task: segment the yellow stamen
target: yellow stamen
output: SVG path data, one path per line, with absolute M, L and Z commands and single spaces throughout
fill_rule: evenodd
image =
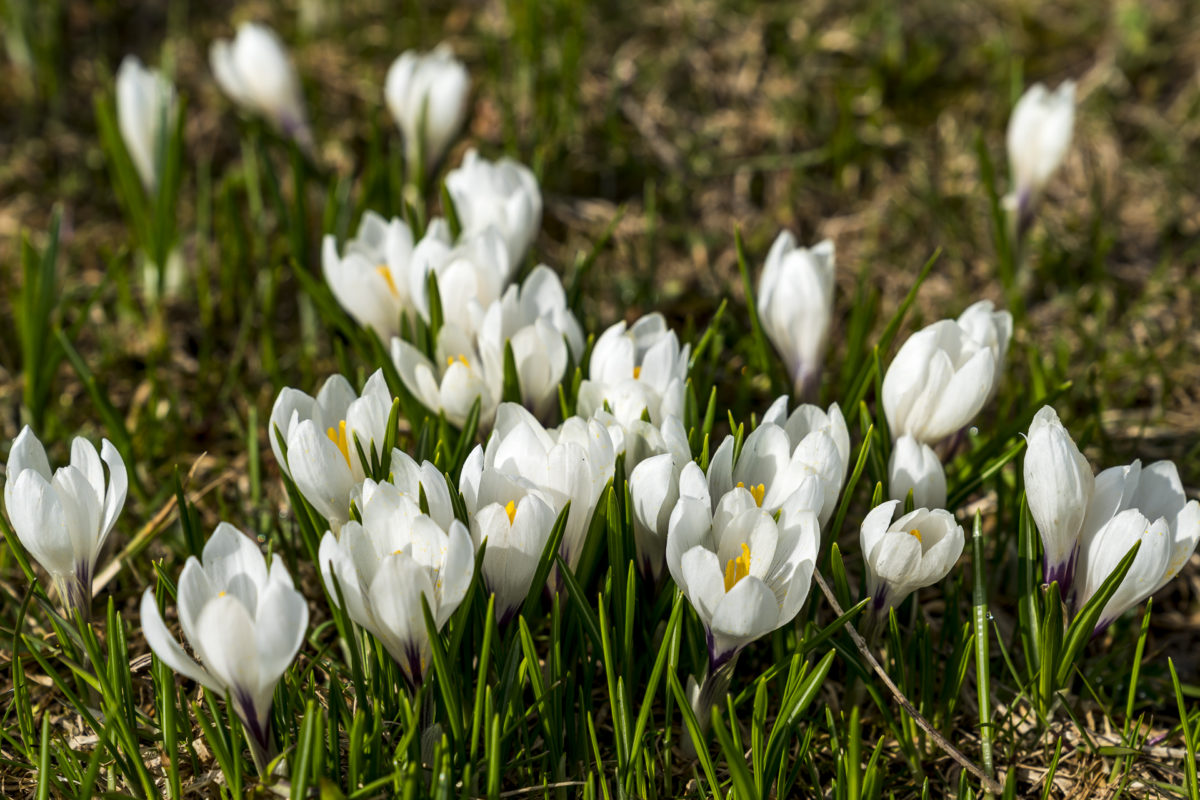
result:
M 225 591 L 220 591 L 218 595 L 218 597 L 222 597 L 226 596 L 227 592 Z
M 642 368 L 639 366 L 635 366 L 633 369 L 633 379 L 639 379 Z
M 390 270 L 387 265 L 383 264 L 375 268 L 377 272 L 385 281 L 389 290 L 394 297 L 398 297 L 399 293 Z
M 923 543 L 923 541 L 919 529 L 914 528 L 909 531 L 909 534 L 916 538 L 919 542 Z
M 505 506 L 505 511 L 507 515 L 511 525 L 513 523 L 516 511 L 516 505 L 514 501 L 509 501 Z
M 332 427 L 327 429 L 327 436 L 338 448 L 347 462 L 347 465 L 350 465 L 349 443 L 346 431 L 346 420 L 340 421 L 336 430 Z
M 728 561 L 727 564 L 724 579 L 725 592 L 728 592 L 743 578 L 749 574 L 751 557 L 749 548 L 746 543 L 742 543 L 741 546 L 742 551 L 741 555 Z
M 447 367 L 452 366 L 456 360 L 460 362 L 465 366 L 469 367 L 470 364 L 467 358 L 464 355 L 460 354 L 456 356 L 447 356 Z
M 765 494 L 766 488 L 764 484 L 761 483 L 750 487 L 747 489 L 755 500 L 757 505 L 761 508 Z M 737 483 L 737 488 L 747 488 L 742 481 Z
M 399 548 L 395 550 L 394 550 L 392 554 L 397 555 L 403 553 L 403 548 Z

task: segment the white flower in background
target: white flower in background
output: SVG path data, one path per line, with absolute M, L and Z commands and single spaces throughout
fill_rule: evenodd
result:
M 499 378 L 500 382 L 495 388 L 498 397 L 503 388 L 505 344 L 511 343 L 522 402 L 541 418 L 557 405 L 559 384 L 563 379 L 570 359 L 579 360 L 582 356 L 584 341 L 582 329 L 567 305 L 565 292 L 557 273 L 542 264 L 532 271 L 521 286 L 510 285 L 502 297 L 483 311 L 477 325 L 480 356 L 487 362 L 486 374 Z
M 1078 568 L 1075 579 L 1076 608 L 1082 607 L 1096 592 L 1136 541 L 1141 539 L 1142 545 L 1126 577 L 1101 614 L 1097 629 L 1102 629 L 1127 609 L 1141 602 L 1175 577 L 1193 553 L 1200 538 L 1200 502 L 1187 500 L 1175 464 L 1164 460 L 1143 469 L 1139 461 L 1106 470 L 1096 476 L 1092 498 L 1082 525 Z
M 462 165 L 446 174 L 445 184 L 454 204 L 464 235 L 475 235 L 492 226 L 502 235 L 507 245 L 510 263 L 514 265 L 520 264 L 536 237 L 541 224 L 542 198 L 537 179 L 529 168 L 507 157 L 492 162 L 479 156 L 473 147 L 465 154 Z
M 118 126 L 127 151 L 148 193 L 153 194 L 157 188 L 160 172 L 159 153 L 163 152 L 176 120 L 177 103 L 174 87 L 161 71 L 146 68 L 136 56 L 127 55 L 122 61 L 116 76 L 116 105 Z
M 737 487 L 719 499 L 714 508 L 699 466 L 691 462 L 684 466 L 680 479 L 680 497 L 670 518 L 665 557 L 670 574 L 692 605 L 706 629 L 712 673 L 735 656 L 740 649 L 756 639 L 792 621 L 808 595 L 821 536 L 816 515 L 791 497 L 776 518 L 765 510 L 749 490 Z
M 452 243 L 448 225 L 444 219 L 438 218 L 432 221 L 414 251 L 409 278 L 409 294 L 421 317 L 428 323 L 431 318 L 431 307 L 428 289 L 429 274 L 435 274 L 444 320 L 459 325 L 472 335 L 476 333 L 475 325 L 481 316 L 479 309 L 485 309 L 501 298 L 511 274 L 511 264 L 503 238 L 495 229 L 489 228 L 476 235 L 460 237 L 458 244 Z
M 384 93 L 387 107 L 403 133 L 409 169 L 414 170 L 419 162 L 428 169 L 439 161 L 463 125 L 468 111 L 469 77 L 465 65 L 455 58 L 449 46 L 443 43 L 427 54 L 411 50 L 403 52 L 392 64 L 387 74 Z
M 462 602 L 474 572 L 475 549 L 466 527 L 453 517 L 446 526 L 420 511 L 419 498 L 393 484 L 368 481 L 363 490 L 361 512 L 362 522 L 349 521 L 338 535 L 327 531 L 320 545 L 319 561 L 324 582 L 332 600 L 337 603 L 338 589 L 350 617 L 377 638 L 400 666 L 411 686 L 420 686 L 430 660 L 431 648 L 420 598 L 425 597 L 439 631 Z
M 991 395 L 994 395 L 1002 379 L 1007 353 L 1013 330 L 1013 317 L 1007 310 L 995 311 L 992 301 L 982 300 L 971 305 L 955 320 L 966 336 L 978 346 L 991 350 L 994 360 L 994 369 Z
M 299 80 L 287 50 L 275 32 L 267 26 L 252 22 L 240 24 L 233 42 L 219 38 L 210 47 L 210 64 L 217 82 L 228 97 L 248 112 L 262 116 L 277 126 L 279 130 L 305 148 L 311 147 L 312 142 Z
M 832 240 L 824 240 L 811 248 L 798 247 L 794 236 L 787 230 L 780 232 L 768 254 L 758 286 L 757 309 L 764 331 L 785 362 L 794 386 L 793 393 L 798 398 L 811 394 L 819 379 L 833 314 L 835 252 Z
M 349 519 L 349 505 L 354 488 L 371 473 L 371 458 L 382 459 L 388 421 L 394 401 L 379 369 L 367 380 L 360 397 L 342 375 L 335 375 L 326 380 L 316 398 L 291 387 L 284 388 L 276 399 L 271 415 L 268 433 L 277 462 L 309 503 L 324 516 L 335 531 Z M 285 439 L 286 459 L 277 438 L 276 429 Z M 360 456 L 359 445 L 367 460 L 365 464 Z
M 827 524 L 834 510 L 848 471 L 851 457 L 849 432 L 839 405 L 835 402 L 826 410 L 811 404 L 801 404 L 787 415 L 788 399 L 787 395 L 777 398 L 763 415 L 763 423 L 773 423 L 785 429 L 792 451 L 792 459 L 805 465 L 822 477 L 824 498 L 818 514 L 823 525 Z
M 308 607 L 280 559 L 274 558 L 268 570 L 265 558 L 254 541 L 229 524 L 222 521 L 204 547 L 200 560 L 189 556 L 178 582 L 178 615 L 184 638 L 200 662 L 189 657 L 167 628 L 159 612 L 153 589 L 148 587 L 142 597 L 140 612 L 144 635 L 153 653 L 174 671 L 231 700 L 259 756 L 271 750 L 270 713 L 275 686 L 294 659 L 304 639 L 308 623 Z
M 516 403 L 501 403 L 497 412 L 495 428 L 488 441 L 478 465 L 465 466 L 459 483 L 478 485 L 478 471 L 494 470 L 537 490 L 551 507 L 556 517 L 570 502 L 570 508 L 560 548 L 563 559 L 574 568 L 582 552 L 583 543 L 600 496 L 614 475 L 615 455 L 610 437 L 604 425 L 597 421 L 573 417 L 565 421 L 560 428 L 547 430 L 529 411 Z
M 52 473 L 44 447 L 29 427 L 25 426 L 13 443 L 8 458 L 4 491 L 5 506 L 13 529 L 25 550 L 47 571 L 62 602 L 68 609 L 77 608 L 86 618 L 90 608 L 92 581 L 101 549 L 124 505 L 128 486 L 126 467 L 115 447 L 105 438 L 98 454 L 95 446 L 82 437 L 73 439 L 70 463 Z M 108 477 L 106 481 L 103 464 L 108 464 Z
M 931 447 L 918 441 L 910 436 L 903 436 L 895 441 L 889 462 L 889 494 L 891 499 L 904 502 L 911 490 L 915 508 L 945 508 L 947 500 L 947 486 L 945 472 L 940 460 Z
M 688 479 L 701 481 L 704 485 L 680 487 L 680 481 L 686 465 L 692 463 L 692 455 L 680 421 L 670 416 L 659 435 L 661 444 L 650 437 L 638 437 L 647 445 L 646 450 L 656 449 L 658 453 L 636 460 L 631 470 L 629 452 L 643 445 L 627 445 L 626 465 L 633 516 L 633 525 L 638 564 L 644 576 L 656 581 L 661 574 L 670 519 L 681 493 L 695 497 L 707 494 L 707 483 L 701 471 L 687 471 Z M 637 424 L 657 431 L 644 421 Z
M 933 444 L 966 426 L 979 411 L 992 393 L 998 355 L 993 348 L 977 340 L 954 320 L 941 320 L 915 333 L 903 344 L 886 372 L 882 386 L 882 402 L 893 439 L 908 435 L 922 443 Z
M 588 366 L 588 379 L 582 382 L 577 401 L 578 413 L 587 418 L 607 405 L 618 421 L 627 426 L 645 413 L 655 425 L 672 415 L 682 418 L 690 352 L 690 345 L 680 347 L 677 335 L 668 327 L 662 315 L 656 312 L 642 317 L 630 327 L 623 321 L 608 328 L 595 343 Z
M 464 464 L 460 480 L 460 487 L 471 524 L 471 535 L 477 548 L 487 543 L 480 574 L 488 591 L 495 596 L 496 620 L 502 625 L 510 621 L 520 608 L 530 591 L 537 567 L 558 515 L 548 500 L 537 487 L 523 478 L 505 473 L 488 463 L 483 446 L 476 446 Z
M 1007 149 L 1013 185 L 1006 203 L 1025 217 L 1048 181 L 1064 159 L 1072 137 L 1075 112 L 1075 82 L 1067 79 L 1051 92 L 1041 83 L 1033 84 L 1020 98 L 1013 110 L 1007 130 Z
M 863 520 L 860 532 L 860 541 L 867 569 L 867 591 L 873 598 L 874 610 L 882 612 L 889 606 L 898 606 L 911 592 L 942 580 L 956 564 L 965 544 L 965 533 L 947 510 L 919 508 L 892 523 L 892 517 L 900 503 L 896 500 L 890 500 L 873 509 Z
M 484 428 L 490 426 L 500 399 L 503 375 L 491 372 L 490 361 L 480 356 L 470 335 L 456 325 L 447 323 L 440 329 L 435 345 L 435 360 L 431 361 L 413 345 L 396 337 L 391 342 L 392 359 L 408 391 L 430 411 L 444 413 L 447 421 L 459 428 L 463 427 L 475 401 L 480 400 L 479 425 Z
M 384 342 L 400 333 L 401 315 L 412 310 L 409 272 L 414 250 L 413 234 L 408 224 L 398 218 L 388 221 L 369 209 L 360 222 L 356 236 L 344 244 L 343 253 L 339 256 L 335 238 L 331 234 L 324 237 L 322 251 L 322 267 L 325 279 L 339 303 L 359 324 L 375 331 Z
M 1095 481 L 1091 468 L 1052 408 L 1046 405 L 1035 416 L 1029 428 L 1023 471 L 1028 506 L 1041 536 L 1044 552 L 1043 579 L 1045 583 L 1058 582 L 1064 594 L 1070 591 L 1078 557 L 1080 531 L 1093 495 Z

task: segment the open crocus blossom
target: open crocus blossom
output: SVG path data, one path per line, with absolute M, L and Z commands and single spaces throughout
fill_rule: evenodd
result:
M 472 538 L 477 548 L 487 542 L 480 574 L 485 586 L 495 598 L 496 621 L 502 625 L 511 620 L 529 594 L 539 561 L 555 525 L 557 513 L 540 490 L 522 477 L 506 473 L 489 464 L 483 446 L 477 445 L 465 462 L 460 481 L 460 487 L 470 520 Z
M 607 406 L 621 424 L 627 425 L 647 414 L 653 424 L 660 424 L 670 415 L 682 417 L 690 351 L 689 344 L 681 348 L 675 331 L 669 329 L 663 316 L 656 312 L 641 318 L 631 326 L 622 321 L 608 328 L 596 342 L 589 361 L 588 378 L 581 383 L 577 402 L 579 415 L 588 417 Z
M 777 511 L 793 499 L 820 517 L 827 502 L 827 488 L 835 501 L 840 485 L 828 486 L 816 465 L 810 462 L 808 449 L 793 448 L 783 427 L 765 421 L 746 437 L 737 460 L 733 460 L 735 445 L 734 436 L 727 436 L 712 456 L 707 473 L 708 493 L 715 503 L 735 488 L 745 489 L 760 508 L 769 513 Z M 837 451 L 832 439 L 823 432 L 817 432 L 817 439 L 823 439 L 821 448 L 830 459 Z
M 445 323 L 439 332 L 435 345 L 435 359 L 431 361 L 413 345 L 397 337 L 391 340 L 391 357 L 407 390 L 430 411 L 443 413 L 450 423 L 460 428 L 464 425 L 476 400 L 480 401 L 479 425 L 485 429 L 491 425 L 500 396 L 503 379 L 502 355 L 498 375 L 494 370 L 494 359 L 485 359 L 480 356 L 473 338 L 456 324 Z
M 85 618 L 90 610 L 92 583 L 101 549 L 124 505 L 128 486 L 126 467 L 119 453 L 107 439 L 103 440 L 100 452 L 86 439 L 78 437 L 72 441 L 70 464 L 52 472 L 44 448 L 29 426 L 25 426 L 14 441 L 9 453 L 4 491 L 5 506 L 13 529 L 25 550 L 46 570 L 65 609 L 78 609 Z M 107 482 L 103 464 L 109 465 Z
M 344 376 L 335 375 L 326 380 L 316 398 L 287 386 L 278 395 L 271 413 L 269 437 L 277 461 L 305 498 L 336 530 L 349 519 L 349 504 L 354 487 L 371 474 L 373 462 L 383 459 L 388 422 L 393 402 L 381 370 L 377 370 L 367 381 L 359 397 Z M 286 453 L 280 445 L 279 436 L 283 437 Z
M 531 272 L 520 287 L 511 284 L 500 299 L 487 308 L 477 326 L 480 356 L 487 362 L 486 374 L 493 379 L 493 390 L 498 399 L 502 389 L 506 345 L 511 345 L 522 403 L 542 418 L 557 404 L 559 386 L 571 358 L 577 363 L 582 356 L 584 344 L 582 329 L 567 305 L 566 295 L 557 273 L 542 264 Z
M 465 155 L 461 165 L 447 174 L 444 184 L 452 199 L 464 234 L 473 235 L 491 227 L 497 230 L 506 241 L 510 264 L 519 265 L 535 239 L 541 224 L 542 198 L 537 179 L 529 168 L 507 157 L 494 162 L 480 157 L 472 147 Z
M 947 487 L 944 469 L 939 458 L 930 446 L 922 443 L 910 436 L 902 436 L 895 442 L 889 461 L 889 494 L 892 499 L 903 502 L 911 490 L 915 507 L 944 508 L 947 500 Z
M 413 235 L 409 225 L 399 218 L 388 221 L 369 209 L 361 220 L 356 237 L 345 243 L 340 257 L 335 239 L 331 234 L 324 237 L 322 251 L 322 267 L 325 279 L 339 303 L 359 324 L 375 331 L 384 342 L 399 333 L 402 315 L 411 310 L 409 269 L 414 249 Z
M 159 153 L 164 151 L 164 144 L 176 121 L 176 99 L 174 87 L 160 71 L 146 68 L 136 56 L 127 55 L 122 61 L 116 76 L 116 103 L 118 127 L 128 153 L 147 191 L 153 193 L 157 187 L 162 166 L 159 162 Z
M 428 284 L 431 273 L 436 278 L 443 319 L 458 325 L 473 336 L 483 309 L 500 299 L 511 275 L 511 264 L 504 239 L 493 227 L 476 234 L 461 237 L 456 245 L 452 242 L 448 222 L 438 217 L 431 222 L 414 251 L 412 265 L 409 275 L 409 293 L 418 312 L 427 324 L 431 319 L 431 304 Z
M 1142 544 L 1126 576 L 1101 613 L 1096 630 L 1101 630 L 1127 609 L 1141 602 L 1175 577 L 1194 551 L 1200 538 L 1200 502 L 1187 500 L 1175 464 L 1164 460 L 1142 469 L 1140 461 L 1106 470 L 1096 476 L 1092 498 L 1081 528 L 1079 564 L 1074 581 L 1075 607 L 1079 608 L 1093 596 L 1133 545 L 1140 539 Z
M 252 22 L 240 24 L 233 42 L 221 39 L 214 41 L 210 49 L 210 64 L 217 82 L 228 97 L 248 112 L 262 116 L 304 148 L 311 148 L 312 141 L 298 77 L 287 51 L 275 32 L 267 26 Z
M 757 299 L 757 310 L 764 330 L 788 367 L 796 398 L 805 397 L 814 389 L 819 378 L 833 314 L 834 270 L 834 246 L 832 240 L 824 240 L 811 248 L 798 247 L 794 236 L 786 230 L 779 234 L 768 254 L 760 280 Z
M 570 508 L 559 551 L 566 562 L 574 568 L 582 552 L 582 545 L 601 494 L 614 475 L 615 455 L 607 429 L 598 421 L 571 417 L 560 428 L 547 430 L 526 408 L 514 403 L 501 403 L 497 412 L 495 427 L 485 447 L 477 458 L 474 452 L 464 466 L 460 480 L 465 496 L 469 491 L 478 494 L 478 486 L 482 472 L 494 470 L 537 490 L 557 515 L 570 503 Z M 554 570 L 551 580 L 558 574 Z
M 269 568 L 257 544 L 229 524 L 222 522 L 205 545 L 200 560 L 189 556 L 178 582 L 178 618 L 185 638 L 199 662 L 188 655 L 172 635 L 160 615 L 153 588 L 147 588 L 141 600 L 140 616 L 146 640 L 155 655 L 176 672 L 229 699 L 248 734 L 260 772 L 272 751 L 270 713 L 275 686 L 293 661 L 303 641 L 308 623 L 308 607 L 280 559 L 274 559 Z
M 882 386 L 882 402 L 893 439 L 907 435 L 922 443 L 933 444 L 966 426 L 990 397 L 996 374 L 997 353 L 994 349 L 977 340 L 955 320 L 941 320 L 915 333 L 902 345 L 885 374 Z
M 393 63 L 387 73 L 384 92 L 387 107 L 400 128 L 404 138 L 406 158 L 410 170 L 431 167 L 439 161 L 464 123 L 468 109 L 469 77 L 465 66 L 455 57 L 448 44 L 443 43 L 427 54 L 411 50 L 403 52 Z
M 881 504 L 868 513 L 861 524 L 860 541 L 867 569 L 867 590 L 872 598 L 874 611 L 882 613 L 890 606 L 898 606 L 911 592 L 942 580 L 954 566 L 962 552 L 965 542 L 964 530 L 947 510 L 919 508 L 891 522 L 899 501 L 892 500 Z
M 1080 532 L 1094 491 L 1094 478 L 1091 468 L 1052 408 L 1047 406 L 1039 410 L 1029 428 L 1023 470 L 1027 503 L 1043 542 L 1044 560 L 1043 580 L 1047 583 L 1057 581 L 1064 592 L 1070 591 L 1077 561 Z
M 704 476 L 697 464 L 687 463 L 680 476 L 680 497 L 670 518 L 665 557 L 672 578 L 687 597 L 706 629 L 711 672 L 715 672 L 750 642 L 792 621 L 808 595 L 820 540 L 818 518 L 795 497 L 788 499 L 777 518 L 762 508 L 749 489 L 735 488 L 717 500 L 714 512 Z
M 638 565 L 645 577 L 656 581 L 661 574 L 670 519 L 681 493 L 680 482 L 684 467 L 693 460 L 681 422 L 672 416 L 664 425 L 658 442 L 650 437 L 636 437 L 659 452 L 637 460 L 629 472 L 629 488 L 633 514 L 633 526 Z M 685 487 L 682 492 L 694 497 L 707 492 L 707 485 Z M 703 478 L 703 474 L 697 471 L 688 471 L 689 479 Z M 631 446 L 626 452 L 626 469 L 630 464 Z M 641 425 L 654 430 L 648 423 L 641 421 Z
M 1051 92 L 1041 83 L 1033 84 L 1020 98 L 1013 110 L 1007 130 L 1007 147 L 1013 186 L 1006 203 L 1023 223 L 1027 221 L 1038 196 L 1052 175 L 1064 159 L 1072 137 L 1075 111 L 1075 82 L 1067 79 Z
M 461 603 L 473 577 L 475 548 L 465 525 L 453 517 L 446 527 L 420 510 L 419 499 L 394 484 L 367 482 L 362 493 L 361 522 L 347 522 L 339 535 L 327 531 L 320 545 L 319 559 L 322 575 L 331 599 L 337 603 L 339 594 L 351 619 L 375 636 L 400 666 L 411 686 L 420 686 L 430 659 L 431 647 L 422 607 L 422 596 L 426 599 L 437 628 L 441 629 Z

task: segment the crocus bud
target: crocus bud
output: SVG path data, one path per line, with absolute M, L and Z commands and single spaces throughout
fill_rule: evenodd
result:
M 327 234 L 323 240 L 322 265 L 324 276 L 339 304 L 361 325 L 373 329 L 384 342 L 399 333 L 403 313 L 415 311 L 409 292 L 411 281 L 409 273 L 414 251 L 413 233 L 407 223 L 397 217 L 389 221 L 369 209 L 362 218 L 356 236 L 345 243 L 340 257 L 335 238 Z
M 447 527 L 420 511 L 418 496 L 394 484 L 369 482 L 362 498 L 362 522 L 348 522 L 337 537 L 329 530 L 321 542 L 319 560 L 324 581 L 331 597 L 337 603 L 338 589 L 350 617 L 377 638 L 400 666 L 411 686 L 420 686 L 430 660 L 431 648 L 422 607 L 423 595 L 439 631 L 461 603 L 473 577 L 475 549 L 465 525 L 452 517 Z
M 252 22 L 246 22 L 240 25 L 233 42 L 221 39 L 214 41 L 210 49 L 210 65 L 218 83 L 225 94 L 246 111 L 263 117 L 304 148 L 311 148 L 312 140 L 298 77 L 285 47 L 275 32 L 267 26 Z
M 385 85 L 385 100 L 404 137 L 407 160 L 410 170 L 432 167 L 440 160 L 464 123 L 468 109 L 469 77 L 464 64 L 455 58 L 449 46 L 443 43 L 427 54 L 411 50 L 403 52 L 389 68 Z
M 536 177 L 529 168 L 507 157 L 494 162 L 480 157 L 472 147 L 466 154 L 461 165 L 447 174 L 444 184 L 451 197 L 464 234 L 477 234 L 490 227 L 496 229 L 506 241 L 510 264 L 520 264 L 537 235 L 542 219 L 542 197 Z
M 954 320 L 941 320 L 912 335 L 900 348 L 884 377 L 882 388 L 884 410 L 893 438 L 909 435 L 921 443 L 933 444 L 966 426 L 982 407 L 992 392 L 997 354 L 993 349 L 977 341 Z
M 147 588 L 141 600 L 140 614 L 145 637 L 153 653 L 174 671 L 197 682 L 218 695 L 229 698 L 250 739 L 258 766 L 264 766 L 272 749 L 270 713 L 275 687 L 294 659 L 304 639 L 308 621 L 308 605 L 279 558 L 272 560 L 269 570 L 265 558 L 254 542 L 228 523 L 221 522 L 205 546 L 200 560 L 189 556 L 178 583 L 178 617 L 185 638 L 199 662 L 188 655 L 172 635 L 160 615 L 153 589 Z
M 176 99 L 174 87 L 160 71 L 146 68 L 136 56 L 127 55 L 121 63 L 116 78 L 116 102 L 118 127 L 128 153 L 148 193 L 152 193 L 156 190 L 163 165 L 159 164 L 159 154 L 175 123 Z
M 1079 547 L 1079 533 L 1093 495 L 1094 479 L 1090 466 L 1051 407 L 1045 406 L 1037 413 L 1029 429 L 1023 469 L 1027 502 L 1042 539 L 1044 554 L 1044 582 L 1057 581 L 1065 593 L 1071 588 Z
M 957 562 L 965 543 L 965 533 L 947 510 L 919 508 L 895 521 L 890 522 L 900 501 L 890 500 L 873 509 L 863 520 L 860 532 L 860 541 L 867 569 L 868 587 L 876 611 L 882 612 L 889 606 L 898 606 L 911 592 L 942 580 Z
M 909 492 L 913 493 L 914 507 L 935 508 L 945 508 L 947 499 L 947 487 L 945 473 L 940 460 L 932 448 L 919 442 L 910 436 L 902 436 L 895 442 L 889 462 L 889 492 L 891 499 L 904 502 Z
M 760 280 L 757 299 L 758 314 L 765 332 L 785 362 L 793 382 L 793 395 L 799 399 L 811 394 L 819 378 L 833 314 L 834 270 L 834 246 L 832 240 L 824 240 L 810 249 L 797 246 L 794 236 L 786 230 L 781 232 L 769 251 Z
M 12 445 L 7 463 L 4 493 L 5 506 L 14 531 L 25 549 L 49 574 L 60 599 L 67 610 L 77 609 L 86 617 L 89 613 L 93 579 L 100 551 L 124 505 L 128 486 L 127 472 L 121 456 L 109 440 L 103 440 L 100 452 L 87 440 L 79 436 L 72 443 L 70 464 L 52 473 L 44 448 L 30 428 L 25 426 Z M 108 464 L 108 477 L 106 481 L 103 464 Z
M 992 352 L 994 359 L 993 381 L 989 398 L 995 394 L 1002 378 L 1008 347 L 1012 337 L 1013 327 L 1013 317 L 1007 310 L 995 311 L 991 300 L 982 300 L 971 305 L 955 320 L 964 333 L 965 337 L 973 342 L 975 347 L 986 348 Z
M 691 603 L 706 630 L 711 670 L 716 671 L 750 642 L 792 621 L 808 595 L 821 536 L 816 514 L 802 506 L 797 497 L 789 499 L 777 517 L 761 507 L 756 496 L 747 488 L 736 487 L 717 501 L 714 511 L 700 467 L 691 461 L 685 465 L 680 478 L 681 494 L 669 521 L 665 559 L 672 578 Z
M 1066 80 L 1050 93 L 1042 83 L 1033 84 L 1021 97 L 1012 112 L 1007 133 L 1007 148 L 1013 184 L 1010 195 L 1006 199 L 1006 204 L 1016 211 L 1023 227 L 1028 220 L 1038 196 L 1049 179 L 1063 161 L 1072 136 L 1075 111 L 1075 82 Z

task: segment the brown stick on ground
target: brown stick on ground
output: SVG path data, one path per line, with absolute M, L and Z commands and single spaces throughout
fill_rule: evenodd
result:
M 858 650 L 882 680 L 898 703 L 919 726 L 923 728 L 938 747 L 981 781 L 982 786 L 990 793 L 998 795 L 1003 794 L 1004 786 L 971 761 L 949 742 L 910 702 L 891 679 L 871 652 L 865 641 L 849 621 L 845 626 Z M 820 572 L 814 570 L 814 577 L 826 599 L 839 617 L 845 613 L 840 606 Z

